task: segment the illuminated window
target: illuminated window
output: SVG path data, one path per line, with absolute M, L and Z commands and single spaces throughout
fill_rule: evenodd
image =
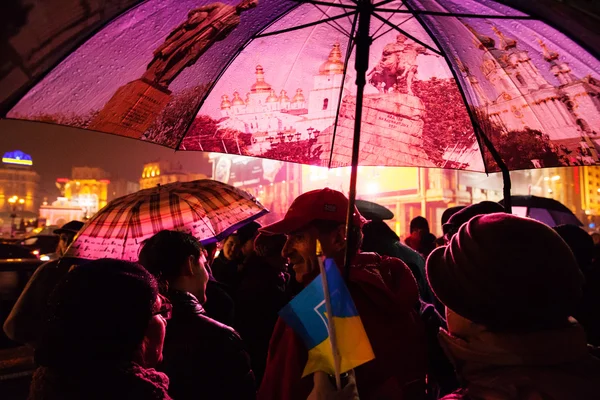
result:
M 154 170 L 150 172 L 152 173 L 150 174 L 153 178 L 155 175 L 155 174 Z

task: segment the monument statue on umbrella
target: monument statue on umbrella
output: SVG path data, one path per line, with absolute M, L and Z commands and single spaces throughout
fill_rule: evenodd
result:
M 171 92 L 168 88 L 174 79 L 186 68 L 191 66 L 216 42 L 224 39 L 239 25 L 242 13 L 257 6 L 259 0 L 243 0 L 236 6 L 214 3 L 196 8 L 188 12 L 187 20 L 174 29 L 153 53 L 153 58 L 148 65 L 146 71 L 140 79 L 128 83 L 119 88 L 95 118 L 91 121 L 89 129 L 116 133 L 131 137 L 138 138 L 149 129 L 171 99 Z
M 243 0 L 236 6 L 227 5 L 222 3 L 214 3 L 191 10 L 188 14 L 188 19 L 172 31 L 167 37 L 164 43 L 154 51 L 154 56 L 142 78 L 166 88 L 185 68 L 195 64 L 199 57 L 207 51 L 214 42 L 224 39 L 241 21 L 240 16 L 242 12 L 257 6 L 259 0 Z

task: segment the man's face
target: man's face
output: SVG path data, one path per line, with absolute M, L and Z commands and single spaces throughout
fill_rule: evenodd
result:
M 194 294 L 197 298 L 200 303 L 203 304 L 206 302 L 206 289 L 207 283 L 209 279 L 208 273 L 206 267 L 207 262 L 206 257 L 204 251 L 202 251 L 199 258 L 197 262 L 193 267 L 195 271 L 194 270 L 194 275 L 196 279 L 197 289 Z
M 282 250 L 282 256 L 287 258 L 292 266 L 295 273 L 295 279 L 299 282 L 307 282 L 313 277 L 318 274 L 319 265 L 316 255 L 316 243 L 318 235 L 316 228 L 310 227 L 288 234 L 286 242 Z
M 287 235 L 287 240 L 282 251 L 282 256 L 288 259 L 294 270 L 296 280 L 301 283 L 309 283 L 319 272 L 319 266 L 317 256 L 317 238 L 321 245 L 322 254 L 327 257 L 335 257 L 340 248 L 335 242 L 336 232 L 326 233 L 319 232 L 316 227 L 310 226 Z

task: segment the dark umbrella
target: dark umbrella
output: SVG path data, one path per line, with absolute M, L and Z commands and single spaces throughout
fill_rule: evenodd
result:
M 379 204 L 370 201 L 358 199 L 356 201 L 356 206 L 362 216 L 369 220 L 388 220 L 393 219 L 394 215 L 392 211 L 385 207 Z
M 560 225 L 567 224 L 579 226 L 583 226 L 580 220 L 574 215 L 572 211 L 560 202 L 554 199 L 528 195 L 517 195 L 511 197 L 513 208 L 512 213 L 534 219 L 544 223 L 552 227 Z M 505 202 L 501 199 L 500 204 Z

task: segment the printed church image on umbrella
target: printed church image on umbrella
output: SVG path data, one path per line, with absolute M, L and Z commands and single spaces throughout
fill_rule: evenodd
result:
M 354 3 L 341 1 L 324 10 L 309 4 L 269 0 L 244 0 L 224 3 L 150 0 L 116 18 L 62 61 L 13 106 L 7 117 L 48 122 L 132 137 L 181 150 L 219 152 L 331 167 L 350 166 L 355 128 L 357 97 L 362 100 L 359 165 L 438 167 L 492 172 L 501 168 L 489 147 L 493 146 L 508 169 L 598 164 L 600 147 L 600 62 L 573 42 L 541 22 L 497 3 L 483 1 L 483 11 L 470 12 L 478 3 L 461 3 L 462 14 L 440 16 L 423 14 L 416 19 L 401 1 L 375 7 L 365 89 L 358 94 L 354 65 L 357 48 L 348 38 L 355 25 L 352 19 Z M 433 4 L 428 12 L 444 14 L 443 7 Z M 253 25 L 257 18 L 266 18 L 262 25 Z M 481 12 L 491 17 L 471 17 Z

